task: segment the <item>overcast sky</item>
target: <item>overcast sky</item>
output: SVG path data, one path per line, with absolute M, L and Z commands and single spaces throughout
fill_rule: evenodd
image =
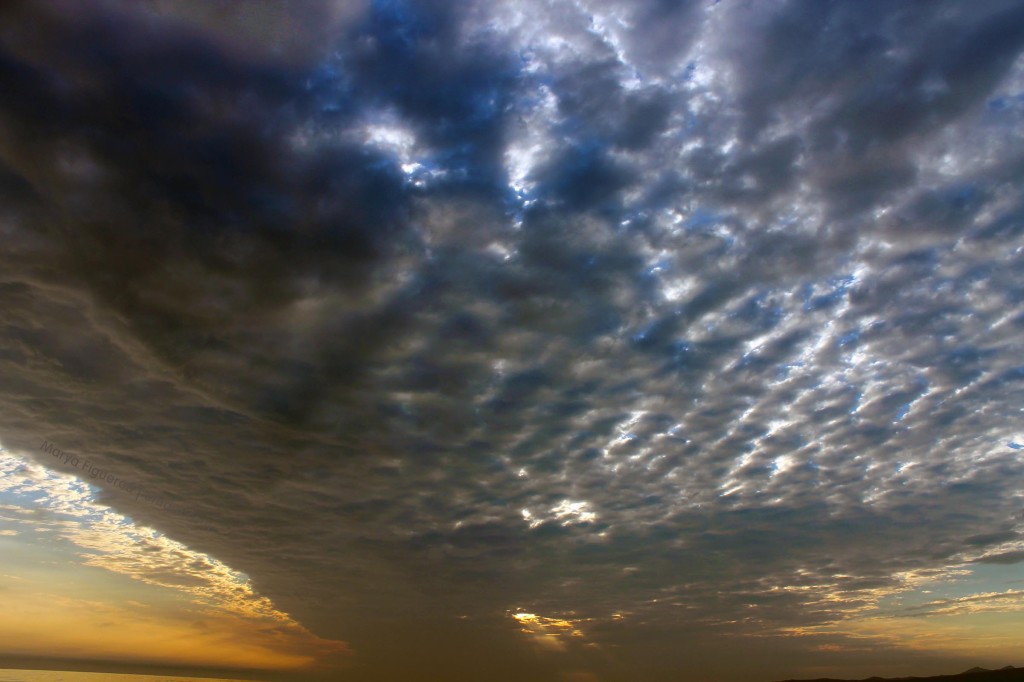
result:
M 1024 585 L 1024 5 L 1017 0 L 947 1 L 394 0 L 322 2 L 5 2 L 0 11 L 0 524 L 0 655 L 288 671 L 286 677 L 371 682 L 752 682 L 794 677 L 955 672 L 972 665 L 1024 664 Z

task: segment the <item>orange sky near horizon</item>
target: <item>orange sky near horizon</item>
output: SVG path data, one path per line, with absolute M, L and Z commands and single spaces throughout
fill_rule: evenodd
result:
M 94 499 L 94 492 L 86 483 L 0 451 L 0 593 L 4 610 L 0 613 L 0 655 L 120 661 L 149 665 L 198 666 L 298 672 L 319 670 L 326 665 L 342 665 L 351 655 L 346 643 L 319 639 L 251 589 L 247 578 L 212 558 L 190 550 L 152 529 L 139 526 Z

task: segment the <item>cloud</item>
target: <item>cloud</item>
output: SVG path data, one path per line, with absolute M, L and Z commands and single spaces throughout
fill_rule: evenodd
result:
M 987 611 L 1021 611 L 1021 599 L 1024 594 L 1021 590 L 1006 590 L 1005 592 L 976 594 L 960 598 L 941 600 L 936 600 L 915 608 L 909 609 L 902 615 L 914 617 L 920 617 L 930 615 L 948 615 L 966 613 L 975 613 Z
M 988 555 L 976 560 L 978 563 L 999 564 L 1015 564 L 1024 561 L 1024 551 L 1018 550 Z
M 103 503 L 251 576 L 260 593 L 322 637 L 343 638 L 384 670 L 386 628 L 433 629 L 446 648 L 474 642 L 504 661 L 522 653 L 509 613 L 569 614 L 592 625 L 596 645 L 624 641 L 617 621 L 700 640 L 708 633 L 763 634 L 851 619 L 924 575 L 974 560 L 1018 532 L 1023 462 L 1009 443 L 1019 439 L 1021 290 L 1019 154 L 1024 35 L 1016 3 L 733 6 L 727 3 L 407 3 L 389 0 L 368 5 L 260 7 L 257 17 L 113 2 L 64 15 L 59 4 L 5 9 L 7 28 L 0 52 L 0 190 L 4 198 L 0 333 L 0 434 L 11 449 L 73 474 L 37 450 L 44 438 L 189 509 L 199 518 L 173 516 L 106 486 Z M 269 49 L 258 17 L 293 26 Z M 456 613 L 488 626 L 474 635 Z
M 14 562 L 25 575 L 3 575 L 5 582 L 15 579 L 18 590 L 3 625 L 8 653 L 74 658 L 81 655 L 210 665 L 305 669 L 322 657 L 341 661 L 350 652 L 343 642 L 319 639 L 255 591 L 248 577 L 207 555 L 200 554 L 150 528 L 138 525 L 94 500 L 93 489 L 73 477 L 49 471 L 36 464 L 5 454 L 0 457 L 0 495 L 33 503 L 27 514 L 5 520 L 20 528 L 0 531 L 1 536 L 35 536 L 35 543 L 17 545 L 13 554 L 25 557 L 43 555 L 44 560 Z M 110 579 L 97 579 L 87 567 L 98 568 L 152 589 L 135 588 L 147 601 L 141 603 L 110 592 Z M 132 632 L 115 637 L 126 621 L 133 624 Z M 69 546 L 78 562 L 59 555 Z M 220 649 L 214 657 L 210 651 L 219 641 Z M 63 623 L 53 609 L 66 614 Z M 50 635 L 40 640 L 40 630 Z M 39 602 L 49 605 L 41 612 Z

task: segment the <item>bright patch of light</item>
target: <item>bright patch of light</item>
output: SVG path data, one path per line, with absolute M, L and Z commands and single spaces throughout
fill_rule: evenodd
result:
M 684 278 L 666 281 L 661 290 L 662 295 L 666 301 L 674 302 L 681 301 L 696 290 L 698 283 L 697 278 L 693 277 Z
M 532 191 L 535 183 L 529 179 L 534 169 L 546 161 L 550 150 L 556 147 L 553 143 L 551 129 L 558 119 L 558 102 L 553 92 L 546 86 L 539 86 L 533 101 L 520 103 L 527 109 L 522 115 L 518 127 L 510 134 L 511 138 L 504 154 L 505 165 L 509 186 L 517 196 L 523 197 Z
M 408 130 L 395 125 L 376 124 L 365 127 L 365 132 L 367 143 L 393 153 L 398 156 L 403 164 L 411 164 L 411 152 L 415 144 L 415 136 Z
M 776 458 L 773 463 L 773 470 L 771 474 L 773 478 L 778 475 L 784 473 L 790 469 L 795 465 L 795 458 L 791 455 L 783 455 Z
M 519 625 L 521 633 L 530 636 L 535 643 L 561 651 L 564 647 L 563 637 L 583 638 L 584 634 L 577 626 L 584 621 L 577 619 L 545 617 L 535 613 L 522 611 L 509 614 Z
M 593 521 L 597 518 L 596 514 L 587 510 L 588 502 L 584 501 L 578 501 L 564 500 L 551 510 L 557 520 L 561 520 L 564 526 L 573 523 L 585 523 Z

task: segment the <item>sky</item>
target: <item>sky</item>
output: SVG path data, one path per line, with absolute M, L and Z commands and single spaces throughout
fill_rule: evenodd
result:
M 0 7 L 0 668 L 191 670 L 213 676 L 356 682 L 759 682 L 798 677 L 932 674 L 1024 663 L 1024 37 L 1024 4 L 1011 1 L 340 0 L 332 2 L 41 1 Z

